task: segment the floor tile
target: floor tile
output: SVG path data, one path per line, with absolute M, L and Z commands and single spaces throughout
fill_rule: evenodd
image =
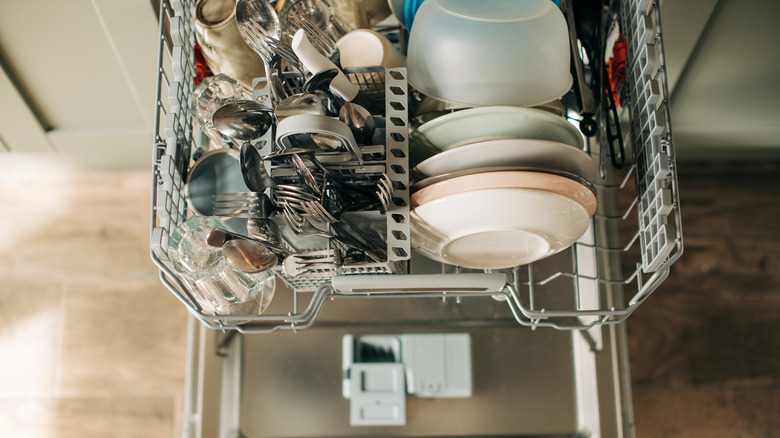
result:
M 0 208 L 4 213 L 0 220 L 0 272 L 5 277 L 27 278 L 45 275 L 51 280 L 61 282 L 107 282 L 149 281 L 156 278 L 157 271 L 149 256 L 151 177 L 149 173 L 137 171 L 109 173 L 86 172 L 78 176 L 63 177 L 59 180 L 19 178 L 15 180 L 0 179 Z
M 634 411 L 637 438 L 697 438 L 701 437 L 714 438 L 770 438 L 780 436 L 780 388 L 724 388 L 720 387 L 704 388 L 684 388 L 664 389 L 639 387 L 633 389 Z
M 61 339 L 62 309 L 62 288 L 52 284 L 4 279 L 0 284 L 0 353 L 0 398 L 9 397 L 50 396 L 54 394 L 56 373 L 58 368 Z
M 112 395 L 135 396 L 174 396 L 182 394 L 184 381 L 187 318 L 185 309 L 175 297 L 161 285 L 157 284 L 108 288 L 89 285 L 79 287 L 69 286 L 65 291 L 62 365 L 59 384 L 60 394 L 66 396 L 87 396 Z
M 38 399 L 0 400 L 0 436 L 19 438 L 173 438 L 174 429 L 173 400 L 166 398 L 109 398 L 107 399 Z

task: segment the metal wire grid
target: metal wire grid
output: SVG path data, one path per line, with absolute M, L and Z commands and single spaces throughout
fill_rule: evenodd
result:
M 368 99 L 384 106 L 385 130 L 386 134 L 384 144 L 357 147 L 365 162 L 362 166 L 353 161 L 340 164 L 328 164 L 329 171 L 355 184 L 368 183 L 375 184 L 384 173 L 389 177 L 394 189 L 394 194 L 387 212 L 382 219 L 386 224 L 383 237 L 387 245 L 387 260 L 383 262 L 344 264 L 336 268 L 339 275 L 362 274 L 398 274 L 406 272 L 406 264 L 401 262 L 409 260 L 411 253 L 409 223 L 409 183 L 407 126 L 408 122 L 406 68 L 386 69 L 382 67 L 363 67 L 344 69 L 350 81 L 360 86 L 361 90 Z M 330 282 L 330 278 L 318 275 L 319 271 L 315 270 L 304 276 L 289 277 L 280 269 L 275 269 L 276 274 L 289 286 L 297 292 L 313 292 L 321 286 Z M 283 182 L 296 183 L 298 178 L 297 173 L 289 164 L 277 164 L 267 163 L 267 169 L 274 178 Z M 317 246 L 319 240 L 297 239 L 291 235 L 286 241 L 288 248 L 295 253 L 325 249 Z M 291 94 L 300 93 L 302 84 L 296 80 L 298 74 L 284 73 L 286 87 Z M 269 134 L 256 141 L 256 146 L 263 145 L 259 150 L 263 153 L 272 153 L 272 140 Z M 254 100 L 267 101 L 269 91 L 267 87 L 255 87 L 252 94 Z M 287 228 L 282 221 L 279 227 Z
M 155 232 L 152 233 L 153 258 L 161 268 L 161 280 L 210 328 L 231 328 L 247 333 L 305 329 L 314 325 L 326 301 L 338 298 L 436 298 L 486 296 L 505 301 L 514 319 L 521 325 L 533 327 L 547 326 L 562 329 L 580 329 L 622 322 L 667 278 L 671 266 L 682 253 L 682 238 L 675 164 L 668 104 L 668 90 L 664 69 L 663 46 L 659 8 L 650 1 L 633 0 L 620 5 L 620 24 L 629 41 L 629 64 L 628 86 L 622 100 L 630 128 L 626 141 L 632 153 L 633 163 L 624 171 L 608 171 L 597 187 L 600 208 L 593 220 L 591 230 L 567 251 L 553 257 L 556 261 L 545 260 L 505 271 L 509 282 L 502 291 L 491 293 L 461 292 L 342 294 L 327 283 L 312 285 L 313 293 L 295 292 L 293 309 L 285 315 L 198 315 L 199 309 L 187 292 L 178 292 L 182 285 L 155 255 Z M 155 162 L 155 172 L 176 171 L 175 161 L 168 162 L 164 159 Z M 568 268 L 550 271 L 548 267 L 555 265 L 568 258 Z M 191 138 L 191 125 L 177 125 L 186 138 Z M 591 156 L 600 157 L 597 143 L 590 150 Z M 443 271 L 460 272 L 459 268 L 443 266 Z M 232 324 L 237 320 L 253 322 L 245 325 Z M 638 29 L 632 23 L 640 22 L 644 25 Z M 653 47 L 641 46 L 651 41 Z M 561 296 L 568 298 L 561 306 Z M 167 151 L 171 151 L 169 134 Z M 397 135 L 406 136 L 403 129 Z

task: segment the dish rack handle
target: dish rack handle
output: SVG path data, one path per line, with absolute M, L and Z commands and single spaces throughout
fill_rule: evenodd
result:
M 467 293 L 472 292 L 482 294 L 501 291 L 506 285 L 506 274 L 468 273 L 462 274 L 427 274 L 393 275 L 380 276 L 376 275 L 347 275 L 337 276 L 332 279 L 332 285 L 336 292 L 358 294 L 373 294 L 450 292 Z

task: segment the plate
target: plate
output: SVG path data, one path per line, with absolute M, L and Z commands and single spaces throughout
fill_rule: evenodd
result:
M 544 258 L 568 248 L 586 232 L 590 223 L 590 216 L 584 207 L 577 202 L 565 196 L 550 192 L 531 189 L 486 189 L 460 193 L 439 198 L 414 209 L 411 215 L 412 247 L 420 253 L 434 260 L 473 269 L 502 269 L 530 263 Z
M 566 177 L 542 172 L 514 171 L 505 171 L 473 174 L 450 179 L 434 184 L 416 192 L 411 195 L 411 204 L 412 208 L 424 205 L 437 199 L 456 194 L 477 190 L 507 188 L 512 188 L 543 190 L 565 196 L 577 202 L 584 207 L 591 218 L 597 208 L 597 201 L 595 193 L 590 184 L 585 185 Z
M 597 168 L 596 164 L 587 153 L 564 143 L 542 140 L 512 139 L 501 139 L 468 144 L 447 150 L 424 160 L 415 167 L 414 172 L 428 177 L 466 169 L 491 166 L 524 165 L 540 166 L 562 170 L 576 175 L 592 182 L 595 178 Z
M 529 139 L 548 140 L 566 144 L 579 149 L 583 149 L 584 141 L 580 131 L 565 119 L 542 109 L 501 106 L 492 106 L 466 109 L 445 115 L 420 125 L 409 137 L 410 155 L 412 166 L 440 152 L 456 146 L 483 140 L 504 138 L 511 139 Z
M 413 184 L 410 188 L 410 193 L 414 193 L 424 188 L 442 181 L 462 176 L 480 173 L 512 171 L 544 172 L 562 176 L 579 182 L 587 186 L 593 190 L 596 190 L 589 181 L 575 174 L 556 169 L 540 166 L 520 165 L 510 166 L 490 166 L 469 168 L 423 178 Z

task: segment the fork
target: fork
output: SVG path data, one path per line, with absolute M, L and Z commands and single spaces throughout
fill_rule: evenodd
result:
M 386 252 L 381 248 L 379 248 L 368 240 L 368 244 L 353 236 L 351 232 L 346 227 L 342 226 L 342 221 L 337 221 L 329 223 L 335 233 L 330 233 L 322 230 L 316 227 L 307 219 L 286 202 L 282 203 L 283 208 L 282 213 L 285 220 L 294 233 L 300 237 L 319 237 L 332 239 L 349 248 L 353 248 L 360 251 L 370 258 L 376 261 L 382 261 L 386 259 Z
M 264 193 L 252 192 L 236 192 L 232 193 L 215 194 L 213 197 L 214 215 L 218 217 L 235 218 L 247 218 L 247 232 L 254 238 L 274 246 L 279 246 L 281 242 L 278 227 L 269 217 L 272 213 L 270 201 Z
M 291 66 L 300 73 L 301 77 L 305 79 L 305 75 L 303 71 L 303 65 L 298 57 L 290 46 L 277 39 L 270 36 L 265 36 L 263 41 L 270 50 L 271 52 L 285 60 Z M 280 73 L 281 69 L 279 69 Z
M 335 40 L 312 22 L 308 17 L 301 15 L 292 15 L 290 22 L 292 34 L 299 29 L 303 29 L 309 39 L 320 52 L 336 64 L 340 66 L 340 52 Z
M 314 251 L 302 254 L 293 254 L 285 258 L 282 263 L 282 270 L 284 274 L 290 277 L 306 276 L 307 277 L 332 277 L 337 271 L 338 266 L 341 264 L 341 258 L 339 252 L 333 249 Z
M 320 204 L 312 201 L 306 201 L 301 206 L 304 212 L 312 219 L 318 222 L 329 224 L 331 228 L 335 231 L 337 235 L 349 235 L 356 240 L 361 242 L 362 246 L 367 249 L 372 254 L 379 256 L 380 259 L 384 259 L 386 251 L 377 245 L 359 228 L 355 226 L 341 217 L 336 218 Z
M 221 193 L 213 195 L 213 201 L 214 216 L 230 218 L 243 218 L 250 219 L 267 218 L 269 212 L 263 212 L 263 194 L 256 192 L 234 192 L 232 193 Z

